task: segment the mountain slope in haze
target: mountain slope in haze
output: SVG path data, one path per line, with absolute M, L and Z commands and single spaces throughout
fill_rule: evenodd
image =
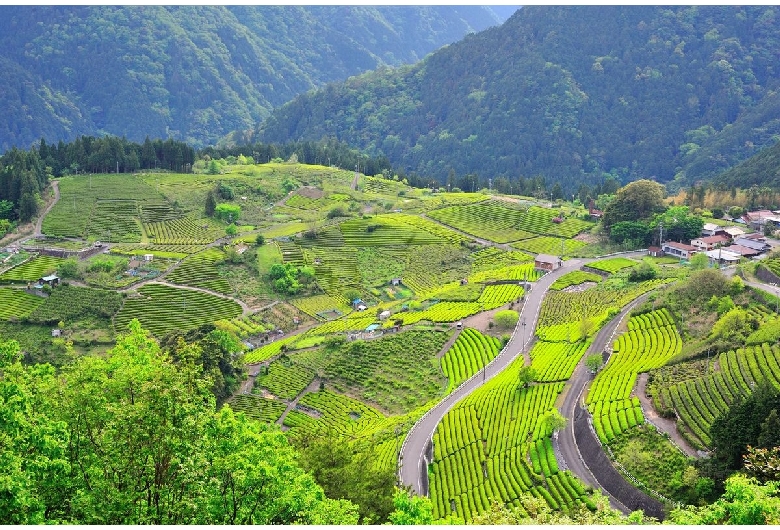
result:
M 210 144 L 231 131 L 254 127 L 271 109 L 312 88 L 382 66 L 416 62 L 429 53 L 470 33 L 500 23 L 500 18 L 489 8 L 474 6 L 389 7 L 359 6 L 143 6 L 0 6 L 3 28 L 0 32 L 0 61 L 4 74 L 0 80 L 0 113 L 6 118 L 0 122 L 0 153 L 14 145 L 25 148 L 42 137 L 51 142 L 72 139 L 79 135 L 115 134 L 139 141 L 146 137 L 171 137 L 198 145 Z
M 520 9 L 503 25 L 480 32 L 435 52 L 416 65 L 370 73 L 302 95 L 277 110 L 260 125 L 256 140 L 273 141 L 333 137 L 387 156 L 394 165 L 444 181 L 450 174 L 476 173 L 483 176 L 543 176 L 573 193 L 582 182 L 593 184 L 612 173 L 624 182 L 640 178 L 682 183 L 710 177 L 772 143 L 780 131 L 780 99 L 777 95 L 780 40 L 780 10 L 772 6 L 744 7 L 697 6 L 693 7 L 531 6 Z
M 726 187 L 747 188 L 754 185 L 760 187 L 780 188 L 780 140 L 773 145 L 762 150 L 755 155 L 713 178 L 714 184 Z

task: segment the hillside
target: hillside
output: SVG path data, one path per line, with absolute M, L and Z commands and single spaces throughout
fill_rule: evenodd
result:
M 472 173 L 495 178 L 542 175 L 573 193 L 582 182 L 593 185 L 611 173 L 625 182 L 645 177 L 678 184 L 708 178 L 771 144 L 780 130 L 776 50 L 778 46 L 777 7 L 747 7 L 554 7 L 532 6 L 521 9 L 500 27 L 490 28 L 440 50 L 416 65 L 373 72 L 302 95 L 279 109 L 260 125 L 256 138 L 263 142 L 332 136 L 357 146 L 385 154 L 394 165 L 444 181 L 452 170 L 457 175 Z
M 741 163 L 715 177 L 714 181 L 716 185 L 722 185 L 728 187 L 736 187 L 747 188 L 751 186 L 778 188 L 780 184 L 780 142 L 762 150 L 758 153 Z
M 466 6 L 399 7 L 291 6 L 1 6 L 0 13 L 6 29 L 0 34 L 0 65 L 5 73 L 0 83 L 0 112 L 5 118 L 0 128 L 0 152 L 15 146 L 25 148 L 43 137 L 49 142 L 68 141 L 80 135 L 112 134 L 139 141 L 146 136 L 183 140 L 196 146 L 211 144 L 232 130 L 250 129 L 274 107 L 307 90 L 382 66 L 415 62 L 437 48 L 501 21 L 490 8 Z
M 596 221 L 579 205 L 484 193 L 442 192 L 412 187 L 396 176 L 374 177 L 331 166 L 231 157 L 195 160 L 191 174 L 156 170 L 61 175 L 40 225 L 43 237 L 12 236 L 14 244 L 0 248 L 0 392 L 10 422 L 0 422 L 0 449 L 15 488 L 0 495 L 0 511 L 13 523 L 367 523 L 496 522 L 628 523 L 609 503 L 673 522 L 777 523 L 777 491 L 731 473 L 751 471 L 740 459 L 748 447 L 777 448 L 780 374 L 778 299 L 772 286 L 752 282 L 751 263 L 742 263 L 743 281 L 694 258 L 684 264 L 675 256 L 649 258 L 643 250 L 602 257 L 615 249 L 595 240 Z M 780 271 L 780 259 L 770 256 L 761 262 L 767 273 Z M 35 163 L 36 157 L 12 151 L 16 164 Z M 432 439 L 431 465 L 418 467 Z M 395 490 L 399 479 L 419 497 Z M 696 459 L 696 449 L 712 450 L 712 458 Z M 588 409 L 577 412 L 580 395 Z

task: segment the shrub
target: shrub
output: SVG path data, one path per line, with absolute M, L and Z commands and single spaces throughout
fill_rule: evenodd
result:
M 503 310 L 497 312 L 494 317 L 493 321 L 499 328 L 506 329 L 510 329 L 514 327 L 517 323 L 519 316 L 518 312 L 513 310 Z

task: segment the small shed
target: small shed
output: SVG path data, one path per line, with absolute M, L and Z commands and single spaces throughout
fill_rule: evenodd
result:
M 358 311 L 364 311 L 368 308 L 367 307 L 364 303 L 361 303 L 357 305 L 356 308 Z
M 154 255 L 152 254 L 144 254 L 143 257 L 144 261 L 149 262 L 149 261 L 153 261 Z
M 402 282 L 402 278 L 393 278 L 390 280 L 390 284 L 393 286 L 397 286 L 401 284 Z
M 383 310 L 379 315 L 379 319 L 381 320 L 385 320 L 391 316 L 391 312 L 388 310 Z
M 51 337 L 60 337 L 62 332 L 61 331 L 60 329 L 52 329 L 51 332 Z
M 553 271 L 562 266 L 562 261 L 560 257 L 544 254 L 538 254 L 535 259 L 535 269 L 540 269 L 546 271 Z
M 649 247 L 648 248 L 648 255 L 652 257 L 663 257 L 664 255 L 664 251 L 659 247 L 655 246 L 651 246 Z
M 59 282 L 59 277 L 55 275 L 51 275 L 40 278 L 37 282 L 42 285 L 46 284 L 52 286 L 50 287 L 55 287 Z

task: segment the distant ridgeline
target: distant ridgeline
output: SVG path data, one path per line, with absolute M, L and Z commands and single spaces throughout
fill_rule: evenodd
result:
M 491 178 L 541 175 L 560 184 L 568 196 L 584 183 L 593 186 L 612 174 L 622 183 L 644 178 L 684 185 L 710 178 L 774 143 L 780 133 L 780 97 L 777 92 L 777 57 L 780 11 L 776 6 L 526 6 L 498 27 L 490 28 L 436 51 L 412 66 L 374 71 L 300 95 L 272 112 L 258 127 L 256 139 L 269 143 L 332 136 L 386 157 L 396 166 L 446 182 L 451 176 L 474 173 Z

